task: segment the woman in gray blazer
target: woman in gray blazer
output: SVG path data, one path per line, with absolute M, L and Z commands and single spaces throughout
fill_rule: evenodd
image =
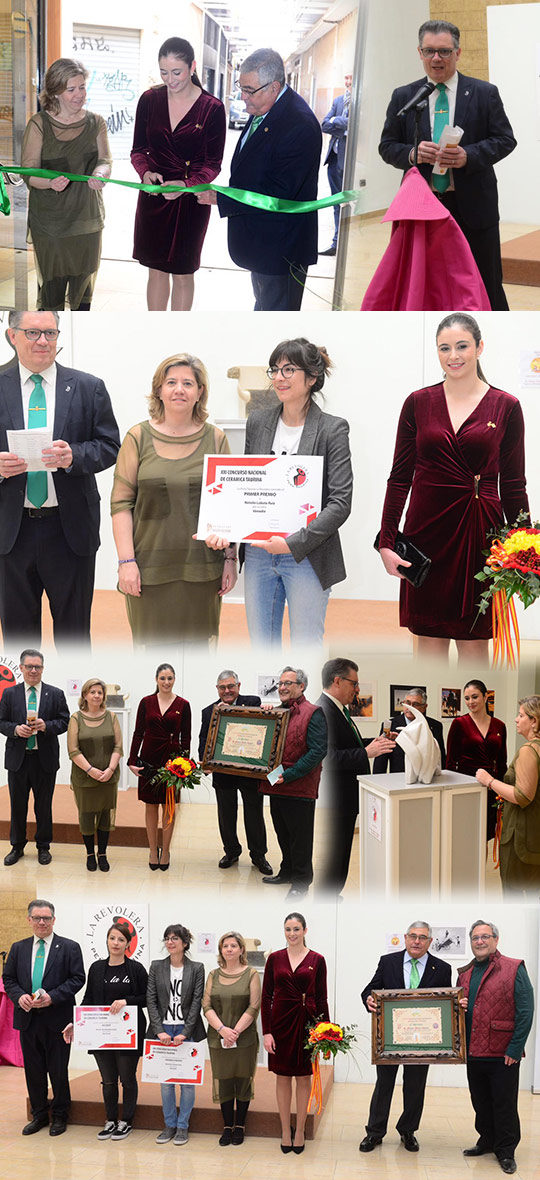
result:
M 332 365 L 326 350 L 302 338 L 280 342 L 272 352 L 267 372 L 280 404 L 267 410 L 256 410 L 247 418 L 245 454 L 291 455 L 291 466 L 296 466 L 296 457 L 316 455 L 323 457 L 322 501 L 320 514 L 308 524 L 286 537 L 273 536 L 267 541 L 252 542 L 241 549 L 240 560 L 245 556 L 245 605 L 250 636 L 253 642 L 280 645 L 285 602 L 288 606 L 291 642 L 322 643 L 328 599 L 333 585 L 345 579 L 346 573 L 338 530 L 351 513 L 353 480 L 348 421 L 323 412 L 313 398 L 321 390 Z M 210 536 L 206 543 L 215 548 L 230 546 L 230 540 Z M 298 463 L 298 478 L 302 476 L 301 462 Z
M 169 957 L 151 962 L 148 980 L 147 1005 L 149 1020 L 148 1036 L 167 1044 L 180 1045 L 184 1040 L 197 1041 L 205 1040 L 206 1034 L 200 1013 L 204 984 L 204 965 L 190 960 L 187 955 L 193 936 L 187 928 L 180 924 L 168 925 L 164 933 L 164 943 Z M 180 1103 L 177 1111 L 175 1084 L 170 1083 L 161 1084 L 161 1090 L 165 1127 L 156 1140 L 160 1145 L 174 1140 L 175 1145 L 187 1144 L 189 1119 L 195 1100 L 195 1086 L 183 1084 L 180 1088 Z

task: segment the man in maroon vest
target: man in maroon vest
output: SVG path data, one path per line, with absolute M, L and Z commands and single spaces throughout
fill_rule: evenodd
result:
M 294 900 L 306 894 L 313 879 L 313 850 L 314 816 L 322 763 L 327 751 L 327 727 L 323 710 L 305 699 L 304 691 L 307 686 L 307 675 L 301 669 L 288 666 L 281 673 L 278 688 L 281 706 L 289 709 L 289 720 L 282 757 L 283 772 L 273 784 L 263 779 L 260 785 L 261 793 L 269 795 L 272 820 L 282 855 L 281 865 L 276 875 L 262 878 L 265 884 L 289 883 L 291 887 L 284 900 Z
M 497 948 L 499 933 L 495 924 L 478 920 L 471 926 L 470 937 L 474 960 L 458 972 L 458 985 L 464 988 L 466 1000 L 467 1073 L 471 1099 L 476 1114 L 475 1125 L 480 1138 L 475 1146 L 464 1150 L 464 1156 L 477 1156 L 494 1152 L 504 1173 L 513 1174 L 516 1170 L 514 1151 L 520 1139 L 520 1126 L 517 1107 L 519 1082 L 519 1065 L 533 1020 L 534 1008 L 533 990 L 523 961 L 501 955 Z

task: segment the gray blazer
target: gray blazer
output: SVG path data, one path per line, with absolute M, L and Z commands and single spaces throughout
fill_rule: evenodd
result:
M 204 965 L 185 958 L 181 989 L 181 1003 L 184 1022 L 184 1033 L 187 1039 L 197 1042 L 206 1039 L 206 1031 L 200 1014 L 204 985 Z M 163 1024 L 169 1004 L 170 994 L 170 959 L 168 955 L 165 959 L 153 961 L 150 966 L 147 993 L 147 1007 L 149 1018 L 148 1036 L 154 1038 L 164 1031 Z
M 321 512 L 316 519 L 287 538 L 287 543 L 297 564 L 307 557 L 324 590 L 345 579 L 346 573 L 338 530 L 351 514 L 353 478 L 349 441 L 349 425 L 346 420 L 325 413 L 312 401 L 309 408 L 300 441 L 298 454 L 319 455 L 324 458 Z M 270 454 L 275 433 L 282 409 L 281 405 L 268 410 L 255 411 L 247 418 L 245 454 Z

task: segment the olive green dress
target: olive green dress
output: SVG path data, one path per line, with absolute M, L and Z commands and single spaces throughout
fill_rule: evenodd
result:
M 534 797 L 523 809 L 516 803 L 505 801 L 503 806 L 502 829 L 500 849 L 500 869 L 504 895 L 511 895 L 532 893 L 537 901 L 540 894 L 540 790 L 538 785 Z M 521 793 L 516 784 L 516 766 L 522 747 L 514 757 L 504 777 L 504 781 L 513 786 L 517 793 Z M 540 784 L 540 740 L 534 739 L 526 744 L 533 752 L 536 758 L 538 770 L 538 779 Z
M 78 809 L 80 830 L 83 836 L 92 835 L 98 830 L 109 831 L 114 830 L 120 765 L 116 767 L 109 781 L 101 783 L 90 776 L 72 760 L 71 783 Z M 106 709 L 100 724 L 90 725 L 84 712 L 79 711 L 70 718 L 67 735 L 68 753 L 71 759 L 81 753 L 87 758 L 92 767 L 103 771 L 109 766 L 112 753 L 116 751 L 122 754 L 121 732 L 116 715 Z
M 90 302 L 100 261 L 102 230 L 104 222 L 104 205 L 101 191 L 91 189 L 85 182 L 71 182 L 61 193 L 51 189 L 29 188 L 28 227 L 27 240 L 33 244 L 39 283 L 38 309 L 55 310 L 64 308 L 65 279 L 69 277 L 69 297 L 71 310 L 78 309 L 81 302 Z M 26 167 L 42 167 L 65 173 L 91 175 L 98 164 L 110 165 L 112 161 L 104 118 L 91 112 L 84 112 L 77 123 L 67 125 L 60 122 L 49 113 L 42 111 L 30 118 L 25 131 L 22 149 L 22 164 Z
M 210 550 L 204 542 L 191 539 L 197 530 L 204 461 L 206 454 L 228 454 L 230 449 L 225 434 L 207 422 L 194 434 L 183 437 L 167 436 L 150 422 L 142 422 L 129 431 L 121 446 L 115 470 L 111 507 L 112 515 L 127 509 L 133 514 L 134 552 L 140 571 L 142 589 L 140 597 L 126 595 L 126 608 L 135 643 L 142 644 L 164 640 L 204 641 L 218 635 L 221 608 L 220 590 L 224 561 L 223 553 Z
M 257 970 L 246 965 L 237 976 L 223 975 L 219 968 L 210 973 L 207 980 L 202 1006 L 204 1015 L 210 1009 L 214 1010 L 225 1026 L 233 1028 L 241 1016 L 246 1012 L 253 1016 L 253 1022 L 240 1035 L 234 1049 L 223 1049 L 219 1032 L 208 1024 L 208 1040 L 213 1080 L 212 1101 L 223 1103 L 235 1097 L 240 1101 L 250 1102 L 254 1095 L 253 1080 L 256 1071 L 259 1042 L 256 1024 L 260 1006 L 260 981 Z M 258 1001 L 254 1006 L 251 1002 L 251 983 L 256 976 L 258 987 Z

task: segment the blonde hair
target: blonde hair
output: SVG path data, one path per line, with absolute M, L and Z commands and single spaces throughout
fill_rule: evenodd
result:
M 238 932 L 231 930 L 220 937 L 218 944 L 218 950 L 217 959 L 218 963 L 221 967 L 225 966 L 225 960 L 222 954 L 222 948 L 225 941 L 229 938 L 234 938 L 240 947 L 241 952 L 239 961 L 241 965 L 246 966 L 247 964 L 247 958 L 246 945 L 244 939 Z
M 106 695 L 106 685 L 100 678 L 91 678 L 84 683 L 81 689 L 81 694 L 79 698 L 78 704 L 81 711 L 86 711 L 88 708 L 88 704 L 86 700 L 86 696 L 92 687 L 96 685 L 102 686 L 103 694 L 103 702 L 105 705 Z
M 208 414 L 206 407 L 208 399 L 209 378 L 206 368 L 200 359 L 188 353 L 180 353 L 164 359 L 157 368 L 152 379 L 152 390 L 148 399 L 150 417 L 158 423 L 163 421 L 164 415 L 164 408 L 160 393 L 167 374 L 172 367 L 185 366 L 191 368 L 196 380 L 200 393 L 199 398 L 193 409 L 192 416 L 193 421 L 202 424 L 206 421 Z
M 86 81 L 88 77 L 88 71 L 81 62 L 75 59 L 61 58 L 52 63 L 46 73 L 42 90 L 39 96 L 41 107 L 46 111 L 57 114 L 61 108 L 57 96 L 66 90 L 69 80 L 76 76 L 82 75 Z
M 540 732 L 540 696 L 535 694 L 520 699 L 518 703 L 522 706 L 529 719 L 536 722 L 537 732 Z

